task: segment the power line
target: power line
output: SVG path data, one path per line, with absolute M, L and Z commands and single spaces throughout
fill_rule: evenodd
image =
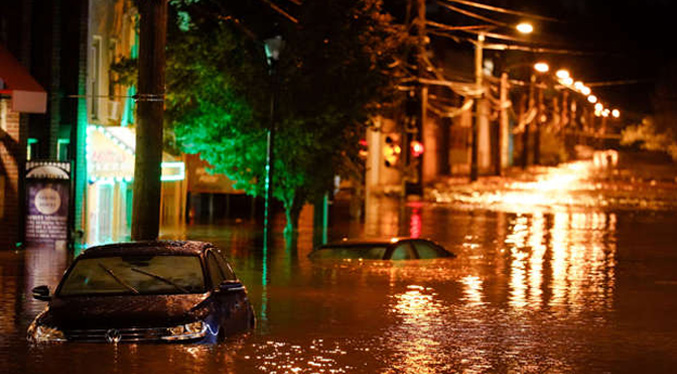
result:
M 506 23 L 501 22 L 469 11 L 461 9 L 446 3 L 439 2 L 437 3 L 453 11 L 460 13 L 469 17 L 475 18 L 495 25 L 504 27 L 508 27 L 510 26 Z
M 482 47 L 485 49 L 494 50 L 510 50 L 527 52 L 538 53 L 558 54 L 581 55 L 593 55 L 606 54 L 604 53 L 592 52 L 580 51 L 564 49 L 558 49 L 538 47 L 532 47 L 516 45 L 500 44 L 486 44 Z M 466 39 L 471 42 L 475 41 L 471 39 Z
M 586 83 L 587 86 L 592 87 L 612 86 L 619 85 L 627 85 L 647 83 L 652 83 L 655 81 L 651 79 L 634 79 L 632 80 L 622 80 L 602 82 L 598 82 Z
M 507 9 L 480 3 L 464 0 L 443 0 L 450 2 L 492 11 L 500 13 L 515 15 L 525 17 L 547 21 L 556 22 L 561 22 L 560 20 L 548 17 Z
M 494 26 L 482 25 L 473 25 L 455 26 L 451 26 L 436 22 L 428 20 L 427 19 L 426 24 L 443 30 L 450 31 L 458 31 L 479 30 L 491 28 Z

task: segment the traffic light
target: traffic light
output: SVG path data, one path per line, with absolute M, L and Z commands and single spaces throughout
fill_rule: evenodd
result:
M 422 143 L 420 141 L 414 140 L 410 142 L 410 151 L 412 156 L 414 157 L 418 157 L 422 155 L 424 151 L 424 147 Z
M 396 166 L 399 160 L 401 152 L 401 148 L 396 139 L 393 136 L 389 135 L 385 137 L 385 145 L 383 149 L 383 154 L 386 167 L 392 167 Z
M 368 156 L 368 144 L 366 140 L 367 139 L 360 139 L 359 143 L 359 147 L 358 154 L 359 158 L 363 160 L 366 160 Z

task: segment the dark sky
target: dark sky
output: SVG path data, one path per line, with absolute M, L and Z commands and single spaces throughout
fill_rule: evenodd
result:
M 528 52 L 510 52 L 508 59 L 524 60 L 529 59 L 548 61 L 553 69 L 568 68 L 575 79 L 588 83 L 631 81 L 636 83 L 593 87 L 593 92 L 610 107 L 619 107 L 638 118 L 652 110 L 652 97 L 655 89 L 654 85 L 671 61 L 675 61 L 677 48 L 673 47 L 676 21 L 672 7 L 677 9 L 677 0 L 469 0 L 556 19 L 552 21 L 533 21 L 536 31 L 528 38 L 539 46 L 577 52 L 569 54 L 536 54 Z M 452 25 L 482 24 L 482 21 L 456 14 L 442 6 L 437 6 L 434 0 L 427 0 L 429 18 L 442 18 L 441 22 Z M 527 18 L 487 11 L 448 0 L 438 0 L 505 23 L 514 24 Z M 514 30 L 502 29 L 499 33 L 516 35 Z M 472 46 L 467 42 L 464 47 L 472 51 Z
M 553 57 L 563 64 L 570 64 L 572 72 L 585 81 L 592 82 L 601 82 L 635 80 L 642 80 L 641 83 L 598 87 L 593 89 L 599 96 L 625 108 L 638 113 L 650 111 L 654 85 L 666 68 L 675 61 L 676 51 L 674 38 L 677 22 L 673 8 L 677 8 L 677 2 L 670 0 L 514 0 L 493 2 L 515 9 L 532 12 L 556 18 L 561 22 L 546 22 L 540 25 L 545 34 L 553 40 L 561 39 L 570 49 L 593 52 L 589 55 L 573 56 L 562 55 Z

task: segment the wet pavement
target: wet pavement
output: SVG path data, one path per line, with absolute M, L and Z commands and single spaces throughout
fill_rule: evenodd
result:
M 258 327 L 251 333 L 214 346 L 133 344 L 63 344 L 30 346 L 25 340 L 26 327 L 45 304 L 28 297 L 30 288 L 45 283 L 53 289 L 67 263 L 67 253 L 44 248 L 0 252 L 0 373 L 496 373 L 670 373 L 677 364 L 677 240 L 677 210 L 671 203 L 677 189 L 667 181 L 658 186 L 648 181 L 627 183 L 603 182 L 588 163 L 543 169 L 533 181 L 491 181 L 471 187 L 465 185 L 428 192 L 426 200 L 402 205 L 394 198 L 371 199 L 364 224 L 347 222 L 338 203 L 334 210 L 331 237 L 410 235 L 432 238 L 457 254 L 458 258 L 402 262 L 363 261 L 310 263 L 312 210 L 302 212 L 298 250 L 287 250 L 279 235 L 275 247 L 265 252 L 259 247 L 260 235 L 253 223 L 245 221 L 222 222 L 218 225 L 193 225 L 164 237 L 200 239 L 218 243 L 247 287 L 258 317 Z M 626 195 L 645 201 L 641 204 L 613 198 L 626 187 L 636 189 Z M 276 223 L 281 230 L 283 216 Z

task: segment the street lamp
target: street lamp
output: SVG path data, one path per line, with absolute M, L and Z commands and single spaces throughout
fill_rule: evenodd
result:
M 526 22 L 522 22 L 516 26 L 516 28 L 519 32 L 524 34 L 528 34 L 532 33 L 534 29 L 532 25 L 530 23 Z
M 541 73 L 545 73 L 549 71 L 549 65 L 545 62 L 536 62 L 538 63 L 534 64 L 534 68 L 537 72 Z
M 277 85 L 277 65 L 284 42 L 281 36 L 277 36 L 264 40 L 265 51 L 269 68 L 269 74 L 271 78 L 270 122 L 267 134 L 267 147 L 265 175 L 265 200 L 264 223 L 264 248 L 268 248 L 269 238 L 273 232 L 271 227 L 272 213 L 273 181 L 274 153 L 274 141 L 276 129 L 275 118 L 276 95 Z
M 564 69 L 559 69 L 556 73 L 557 78 L 558 78 L 561 80 L 565 80 L 570 79 L 570 73 L 568 70 Z

